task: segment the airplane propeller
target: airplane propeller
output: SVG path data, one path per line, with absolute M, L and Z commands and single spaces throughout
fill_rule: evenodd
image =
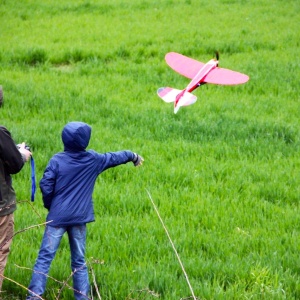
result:
M 217 51 L 215 52 L 216 58 L 216 60 L 219 61 L 219 52 Z M 218 67 L 218 63 L 216 66 Z

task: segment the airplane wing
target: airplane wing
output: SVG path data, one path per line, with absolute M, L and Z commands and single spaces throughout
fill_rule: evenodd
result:
M 198 72 L 205 64 L 198 61 L 175 52 L 171 52 L 166 54 L 165 59 L 168 65 L 174 70 L 178 73 L 190 79 L 194 78 Z
M 203 79 L 204 82 L 213 84 L 226 85 L 233 85 L 242 84 L 248 81 L 250 79 L 247 75 L 234 71 L 228 69 L 220 68 L 217 67 L 209 72 Z
M 168 65 L 177 72 L 182 75 L 190 79 L 194 78 L 198 72 L 205 64 L 203 63 L 175 52 L 171 52 L 166 54 L 165 58 Z M 203 82 L 215 84 L 226 85 L 232 85 L 241 84 L 246 82 L 250 79 L 247 75 L 234 71 L 227 69 L 217 67 L 212 70 L 204 77 Z

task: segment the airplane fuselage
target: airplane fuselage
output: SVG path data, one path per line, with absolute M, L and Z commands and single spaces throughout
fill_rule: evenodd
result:
M 186 89 L 188 92 L 192 92 L 194 90 L 199 87 L 200 84 L 204 82 L 205 76 L 213 69 L 218 65 L 218 61 L 214 59 L 212 59 L 204 65 L 198 72 L 186 88 Z
M 204 79 L 207 74 L 218 65 L 218 61 L 214 59 L 212 59 L 204 65 L 198 72 L 188 85 L 182 92 L 177 95 L 174 104 L 175 108 L 178 104 L 180 106 L 184 106 L 184 103 L 179 103 L 179 102 L 183 97 L 186 91 L 187 92 L 191 92 L 200 86 L 200 85 L 205 83 Z

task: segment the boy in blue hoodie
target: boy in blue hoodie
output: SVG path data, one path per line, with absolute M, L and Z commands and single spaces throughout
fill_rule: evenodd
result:
M 140 166 L 143 161 L 142 157 L 128 150 L 124 151 L 103 153 L 98 153 L 92 150 L 86 150 L 91 136 L 91 128 L 88 124 L 81 122 L 70 122 L 63 128 L 62 135 L 62 139 L 64 146 L 64 151 L 56 154 L 51 158 L 46 168 L 40 183 L 40 188 L 42 193 L 44 205 L 49 211 L 47 218 L 49 222 L 46 226 L 41 246 L 34 268 L 30 284 L 28 288 L 30 292 L 26 299 L 40 299 L 45 290 L 47 278 L 51 263 L 54 258 L 62 237 L 66 231 L 68 235 L 71 253 L 71 265 L 73 277 L 73 281 L 74 295 L 76 300 L 83 299 L 88 299 L 89 289 L 88 271 L 85 261 L 86 223 L 94 221 L 94 212 L 92 198 L 93 189 L 98 175 L 107 169 L 131 162 L 136 166 Z

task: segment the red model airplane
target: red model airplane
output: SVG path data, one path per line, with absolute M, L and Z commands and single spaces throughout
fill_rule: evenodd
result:
M 166 54 L 165 58 L 168 65 L 178 73 L 192 80 L 191 81 L 184 90 L 180 90 L 167 87 L 163 87 L 158 89 L 157 93 L 160 98 L 166 102 L 174 102 L 174 113 L 177 113 L 180 107 L 190 105 L 196 102 L 197 98 L 195 95 L 191 94 L 191 92 L 200 86 L 206 83 L 225 85 L 235 85 L 247 82 L 250 78 L 246 75 L 241 73 L 218 67 L 218 53 L 216 59 L 212 59 L 205 64 L 175 52 L 171 52 Z

